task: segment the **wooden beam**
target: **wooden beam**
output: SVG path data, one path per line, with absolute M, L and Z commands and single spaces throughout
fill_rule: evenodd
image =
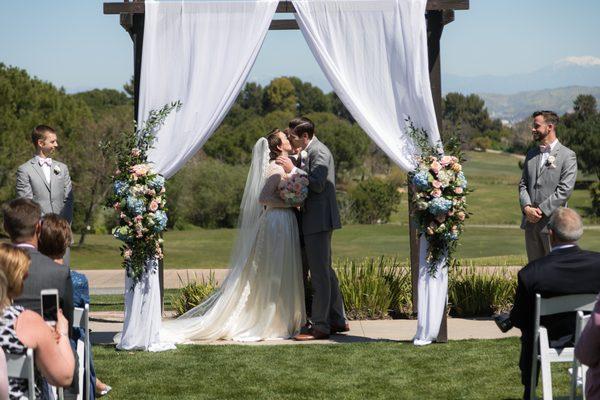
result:
M 143 1 L 136 1 L 132 2 L 107 2 L 103 3 L 103 13 L 108 15 L 117 14 L 143 14 L 145 11 L 145 5 Z M 469 9 L 469 0 L 428 0 L 426 8 L 428 10 L 465 10 Z M 280 1 L 277 7 L 276 13 L 294 13 L 295 9 L 291 1 Z
M 269 30 L 298 30 L 299 28 L 297 21 L 294 19 L 286 19 L 284 20 L 272 20 L 271 24 L 270 25 Z

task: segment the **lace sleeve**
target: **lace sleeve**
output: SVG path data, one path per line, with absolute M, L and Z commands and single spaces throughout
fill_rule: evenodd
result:
M 285 175 L 285 173 L 282 167 L 272 163 L 267 169 L 267 175 L 266 180 L 259 197 L 259 202 L 264 205 L 274 207 L 289 207 L 280 197 L 278 191 L 278 187 L 281 180 Z

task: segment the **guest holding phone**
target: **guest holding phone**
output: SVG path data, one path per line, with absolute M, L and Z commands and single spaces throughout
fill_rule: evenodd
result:
M 35 359 L 35 397 L 42 399 L 48 399 L 50 394 L 45 390 L 44 377 L 49 384 L 59 387 L 67 387 L 72 383 L 75 361 L 68 337 L 69 325 L 61 310 L 58 310 L 56 324 L 52 327 L 37 313 L 13 304 L 14 299 L 20 296 L 24 286 L 24 281 L 28 275 L 30 263 L 30 257 L 27 251 L 4 242 L 0 246 L 0 285 L 6 288 L 0 292 L 5 294 L 0 300 L 1 313 L 0 322 L 0 345 L 5 353 L 24 354 L 28 348 L 34 349 Z M 20 379 L 9 379 L 9 390 L 10 398 L 16 398 L 29 397 L 26 380 Z
M 41 253 L 50 258 L 58 264 L 63 264 L 63 257 L 72 240 L 72 232 L 69 224 L 67 220 L 56 214 L 45 214 L 40 234 L 38 248 Z M 73 289 L 73 303 L 74 307 L 84 308 L 86 304 L 90 304 L 89 287 L 88 280 L 84 274 L 75 271 L 71 269 L 70 273 Z M 97 397 L 106 395 L 112 388 L 101 381 L 96 377 L 94 367 L 93 358 L 90 359 L 91 396 L 90 399 L 94 398 L 94 391 Z M 72 338 L 75 342 L 79 339 L 83 340 L 84 331 L 80 328 L 72 332 Z

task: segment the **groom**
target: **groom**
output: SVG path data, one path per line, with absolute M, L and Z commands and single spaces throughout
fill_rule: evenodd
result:
M 305 150 L 308 160 L 301 160 L 309 180 L 309 194 L 303 206 L 302 224 L 301 228 L 305 246 L 306 258 L 308 263 L 314 295 L 312 305 L 312 327 L 309 332 L 298 335 L 293 339 L 302 341 L 328 338 L 332 334 L 350 331 L 346 320 L 342 298 L 337 277 L 331 265 L 331 239 L 333 230 L 341 228 L 336 199 L 334 162 L 330 150 L 314 136 L 314 123 L 307 118 L 301 117 L 290 121 L 290 127 L 294 127 L 288 135 L 293 147 Z M 292 173 L 295 168 L 291 160 L 286 157 L 279 157 L 276 162 L 282 166 L 287 173 Z

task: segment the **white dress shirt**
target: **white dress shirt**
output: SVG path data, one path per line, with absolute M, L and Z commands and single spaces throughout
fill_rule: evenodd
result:
M 47 183 L 50 184 L 51 174 L 51 166 L 44 162 L 44 160 L 48 160 L 36 155 L 36 158 L 38 162 L 41 167 L 45 177 Z

